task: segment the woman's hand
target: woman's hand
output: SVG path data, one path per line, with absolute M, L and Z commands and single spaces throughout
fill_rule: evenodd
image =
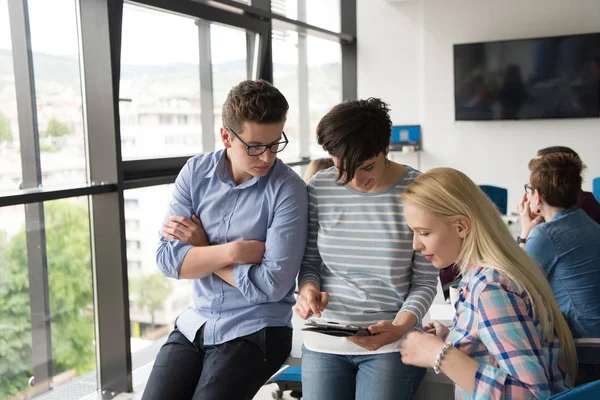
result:
M 329 294 L 326 292 L 320 292 L 316 285 L 316 284 L 309 282 L 303 284 L 300 290 L 294 310 L 304 321 L 312 315 L 314 315 L 319 318 L 321 317 L 321 313 L 327 306 L 329 299 Z
M 430 321 L 428 324 L 423 327 L 424 332 L 427 333 L 431 333 L 433 334 L 442 340 L 445 340 L 450 331 L 449 330 L 446 326 L 438 321 Z
M 173 216 L 167 221 L 163 223 L 163 238 L 170 240 L 178 240 L 196 246 L 207 246 L 209 245 L 205 231 L 199 218 L 194 213 L 191 220 L 180 216 Z
M 376 324 L 369 326 L 368 329 L 371 334 L 370 336 L 354 336 L 348 337 L 348 339 L 359 346 L 371 351 L 374 351 L 386 345 L 394 342 L 400 339 L 408 331 L 407 327 L 395 325 L 388 321 L 381 321 Z
M 400 354 L 401 352 L 402 362 L 405 364 L 428 368 L 433 366 L 437 357 L 444 345 L 444 343 L 440 338 L 432 334 L 415 331 L 409 333 L 401 343 Z
M 530 203 L 527 198 L 527 194 L 524 194 L 519 205 L 517 206 L 517 210 L 520 216 L 521 228 L 522 226 L 520 238 L 526 239 L 533 228 L 543 222 L 544 222 L 544 218 L 531 212 Z

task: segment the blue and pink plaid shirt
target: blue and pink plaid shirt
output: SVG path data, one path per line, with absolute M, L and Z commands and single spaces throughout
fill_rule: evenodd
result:
M 533 317 L 532 304 L 526 292 L 519 289 L 515 283 L 497 271 L 488 268 L 476 267 L 466 273 L 459 285 L 460 297 L 455 305 L 456 311 L 453 328 L 447 338 L 454 346 L 480 363 L 475 379 L 472 396 L 463 388 L 456 386 L 455 397 L 459 399 L 543 399 L 566 389 L 565 382 L 566 377 L 564 363 L 560 361 L 560 345 L 557 337 L 547 340 L 541 338 L 541 325 Z

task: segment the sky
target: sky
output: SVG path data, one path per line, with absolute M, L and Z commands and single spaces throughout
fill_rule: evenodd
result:
M 198 38 L 197 28 L 192 18 L 157 11 L 130 4 L 124 6 L 122 50 L 122 60 L 123 64 L 148 65 L 159 65 L 177 62 L 198 63 Z M 29 11 L 33 51 L 57 55 L 76 55 L 78 50 L 76 13 L 75 0 L 29 0 Z M 245 59 L 246 50 L 244 30 L 213 24 L 211 29 L 213 63 L 218 64 L 233 60 Z M 331 17 L 339 14 L 339 0 L 306 0 L 308 19 L 310 23 L 334 30 L 339 27 L 339 20 Z M 340 61 L 339 47 L 336 43 L 319 38 L 308 37 L 309 61 L 310 66 Z M 298 58 L 295 46 L 297 39 L 295 32 L 290 32 L 288 43 L 275 44 L 274 61 L 281 63 L 292 63 Z M 7 0 L 0 0 L 0 49 L 11 49 Z M 285 0 L 287 9 L 286 14 L 290 17 L 296 17 L 297 0 Z

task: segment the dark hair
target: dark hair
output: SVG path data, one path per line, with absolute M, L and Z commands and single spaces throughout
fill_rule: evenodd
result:
M 552 207 L 568 208 L 576 205 L 581 189 L 583 179 L 581 173 L 586 168 L 577 155 L 563 152 L 551 153 L 539 158 L 532 159 L 529 163 L 529 168 L 531 172 L 530 181 L 531 186 L 541 192 L 545 202 Z
M 350 100 L 337 105 L 322 118 L 317 127 L 317 137 L 319 145 L 332 156 L 338 158 L 338 181 L 345 185 L 354 178 L 357 169 L 364 162 L 387 150 L 390 144 L 391 128 L 392 124 L 389 115 L 390 110 L 387 104 L 377 98 L 370 98 L 363 100 Z
M 286 99 L 278 89 L 268 82 L 263 80 L 247 80 L 241 82 L 230 90 L 224 103 L 222 109 L 222 121 L 224 126 L 234 129 L 237 133 L 241 133 L 242 124 L 247 121 L 261 123 L 273 123 L 285 120 L 289 105 Z
M 537 156 L 544 156 L 550 154 L 557 153 L 561 153 L 570 154 L 575 156 L 579 159 L 579 155 L 572 149 L 568 147 L 564 146 L 550 146 L 552 147 L 548 147 L 538 150 L 537 152 Z

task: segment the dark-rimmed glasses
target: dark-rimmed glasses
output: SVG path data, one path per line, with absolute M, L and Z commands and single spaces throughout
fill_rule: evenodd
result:
M 289 142 L 284 132 L 282 130 L 283 141 L 281 141 L 267 145 L 249 145 L 232 129 L 228 126 L 225 127 L 246 147 L 248 156 L 259 156 L 266 152 L 267 148 L 271 153 L 275 154 L 279 152 L 283 151 Z
M 528 183 L 524 185 L 524 187 L 526 194 L 530 194 L 530 195 L 534 193 L 534 188 Z

